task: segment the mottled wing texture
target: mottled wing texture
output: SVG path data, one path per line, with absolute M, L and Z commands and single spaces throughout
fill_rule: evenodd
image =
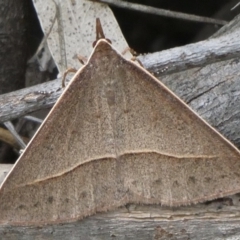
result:
M 207 124 L 161 83 L 144 69 L 123 58 L 104 40 L 99 40 L 88 62 L 75 76 L 44 122 L 40 129 L 12 170 L 0 191 L 0 223 L 31 224 L 72 221 L 76 219 L 80 219 L 98 212 L 111 210 L 129 203 L 158 204 L 173 206 L 192 204 L 231 194 L 240 191 L 240 154 L 235 147 Z

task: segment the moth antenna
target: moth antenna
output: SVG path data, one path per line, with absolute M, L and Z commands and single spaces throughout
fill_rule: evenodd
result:
M 98 18 L 96 18 L 96 40 L 105 39 L 105 37 L 101 23 L 100 19 Z
M 79 55 L 77 55 L 77 58 L 79 62 L 83 65 L 85 65 L 87 61 L 87 58 L 83 56 Z
M 111 45 L 111 41 L 105 37 L 105 34 L 104 34 L 101 22 L 99 18 L 96 18 L 96 39 L 93 43 L 93 47 L 95 47 L 95 46 L 98 41 L 98 40 L 103 39 L 107 40 Z

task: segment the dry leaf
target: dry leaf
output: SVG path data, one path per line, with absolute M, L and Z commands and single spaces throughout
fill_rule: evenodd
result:
M 86 0 L 66 0 L 62 1 L 58 0 L 33 0 L 33 2 L 40 20 L 41 25 L 45 34 L 48 35 L 47 39 L 50 50 L 57 65 L 60 72 L 62 73 L 69 67 L 74 67 L 78 69 L 81 65 L 77 59 L 77 54 L 87 59 L 92 51 L 92 44 L 95 40 L 95 19 L 100 17 L 104 31 L 107 36 L 111 36 L 112 45 L 117 48 L 120 52 L 124 52 L 128 46 L 123 36 L 116 20 L 108 6 L 100 3 L 91 2 Z M 124 56 L 128 59 L 132 58 L 129 50 Z

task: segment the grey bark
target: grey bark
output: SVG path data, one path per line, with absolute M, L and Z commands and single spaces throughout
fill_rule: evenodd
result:
M 44 226 L 0 226 L 0 235 L 1 239 L 8 240 L 16 239 L 20 240 L 41 239 L 50 239 L 63 240 L 67 239 L 74 240 L 96 240 L 100 239 L 107 240 L 113 239 L 122 240 L 149 240 L 147 239 L 160 240 L 217 240 L 240 239 L 240 221 L 239 206 L 228 206 L 227 201 L 222 203 L 216 202 L 209 204 L 200 204 L 191 207 L 171 208 L 150 205 L 146 206 L 130 205 L 108 213 L 100 213 L 82 220 L 71 223 L 55 224 Z
M 24 78 L 27 58 L 26 39 L 26 29 L 27 27 L 26 16 L 28 4 L 26 0 L 0 0 L 0 32 L 1 30 L 0 39 L 0 83 L 1 85 L 0 90 L 0 94 L 12 91 L 24 87 Z

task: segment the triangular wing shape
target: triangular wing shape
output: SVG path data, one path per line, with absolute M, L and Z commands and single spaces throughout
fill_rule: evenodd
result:
M 26 224 L 60 222 L 82 218 L 100 211 L 106 211 L 130 203 L 155 204 L 163 204 L 169 206 L 187 205 L 231 194 L 240 191 L 240 155 L 237 149 L 199 117 L 185 104 L 154 77 L 142 68 L 126 60 L 112 48 L 110 44 L 104 40 L 99 40 L 88 63 L 76 75 L 63 94 L 51 111 L 38 132 L 18 161 L 2 186 L 0 193 L 0 223 L 7 222 Z

